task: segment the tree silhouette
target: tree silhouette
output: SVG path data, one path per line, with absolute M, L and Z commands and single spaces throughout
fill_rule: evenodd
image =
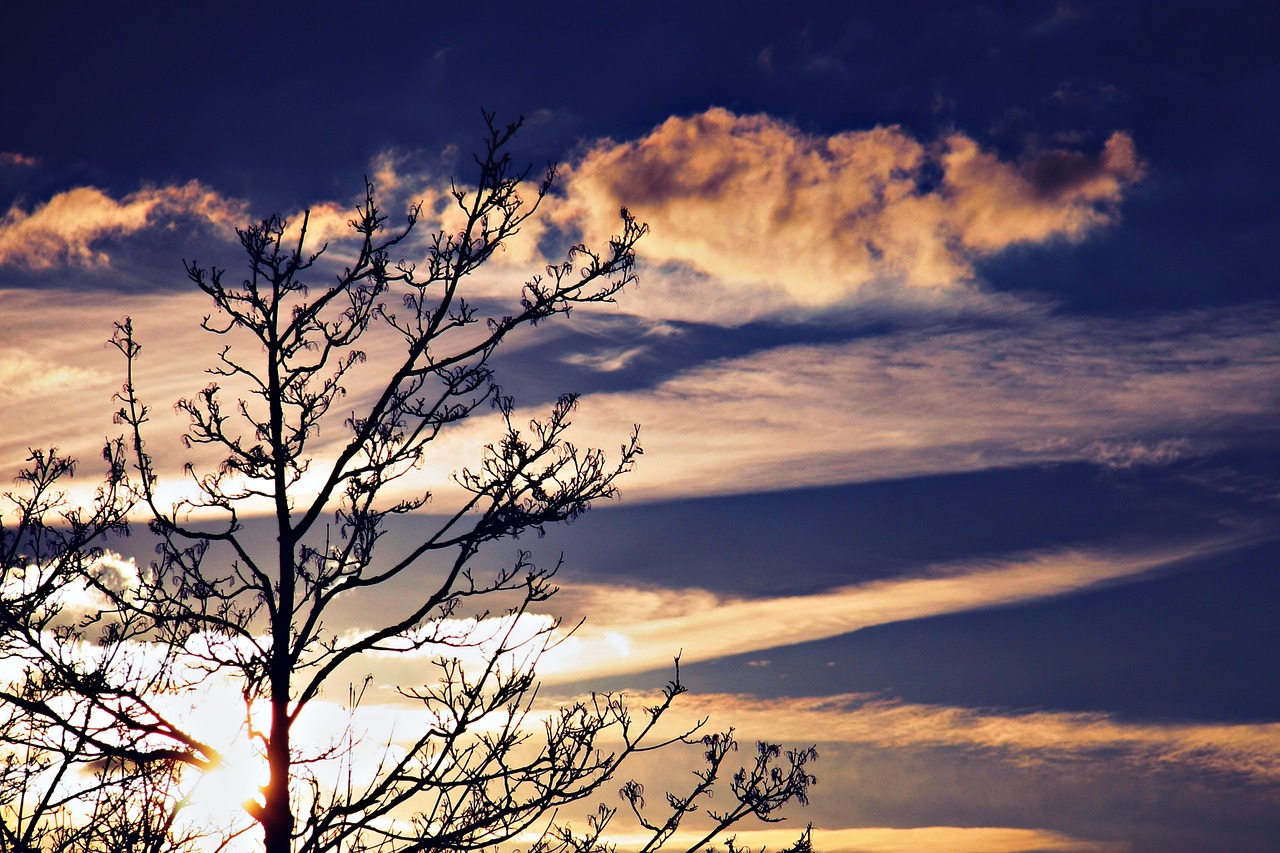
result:
M 400 229 L 389 229 L 371 183 L 350 224 L 355 242 L 347 263 L 325 284 L 314 283 L 329 258 L 309 245 L 307 215 L 294 231 L 277 215 L 238 232 L 249 265 L 245 279 L 234 283 L 222 269 L 186 264 L 187 277 L 216 305 L 202 329 L 226 339 L 208 385 L 176 405 L 189 421 L 185 443 L 213 464 L 187 463 L 189 495 L 168 506 L 160 499 L 161 474 L 147 443 L 149 410 L 133 377 L 142 349 L 127 318 L 112 339 L 128 363 L 117 416 L 127 435 L 107 448 L 108 475 L 92 510 L 68 511 L 56 489 L 71 463 L 52 454 L 37 455 L 25 477 L 35 496 L 10 497 L 21 512 L 4 539 L 4 650 L 25 667 L 0 693 L 15 721 L 2 735 L 12 757 L 20 746 L 39 751 L 45 768 L 97 768 L 77 797 L 113 791 L 118 802 L 151 803 L 142 813 L 171 816 L 185 805 L 176 788 L 156 781 L 212 771 L 225 760 L 192 718 L 175 713 L 172 697 L 189 696 L 213 677 L 236 686 L 246 730 L 270 773 L 259 797 L 245 805 L 268 851 L 475 851 L 518 839 L 534 853 L 608 850 L 606 829 L 618 809 L 605 802 L 577 832 L 556 818 L 559 808 L 607 791 L 612 781 L 657 850 L 720 782 L 730 793 L 694 850 L 746 816 L 775 821 L 786 802 L 806 800 L 814 751 L 759 744 L 754 762 L 730 775 L 733 733 L 667 732 L 658 723 L 684 689 L 677 671 L 656 705 L 633 711 L 619 694 L 596 694 L 546 714 L 535 705 L 537 659 L 559 635 L 559 623 L 526 618 L 553 594 L 556 566 L 537 565 L 527 551 L 493 569 L 476 567 L 488 545 L 573 519 L 607 497 L 641 452 L 634 430 L 614 460 L 566 440 L 576 397 L 562 396 L 541 419 L 519 423 L 513 400 L 496 384 L 491 357 L 510 334 L 585 304 L 609 302 L 634 279 L 635 246 L 647 229 L 623 209 L 620 232 L 602 252 L 575 245 L 562 262 L 525 281 L 515 310 L 492 312 L 465 298 L 465 284 L 538 210 L 556 176 L 550 168 L 530 198 L 519 194 L 527 173 L 514 167 L 507 148 L 520 123 L 501 127 L 489 116 L 475 189 L 452 187 L 460 228 L 430 236 L 418 265 L 392 259 L 420 219 L 415 206 Z M 373 654 L 434 655 L 435 679 L 400 691 L 423 710 L 425 726 L 408 740 L 388 741 L 375 768 L 354 768 L 354 728 L 321 748 L 295 739 L 299 718 L 325 689 L 348 685 L 351 666 Z M 388 520 L 422 510 L 434 496 L 408 490 L 438 437 L 486 406 L 496 411 L 501 435 L 453 479 L 459 498 L 409 545 L 385 543 Z M 706 759 L 688 792 L 665 794 L 660 816 L 647 809 L 641 784 L 620 778 L 620 765 L 639 752 L 695 743 Z M 144 514 L 160 544 L 151 567 L 121 579 L 104 563 L 99 543 L 132 511 Z M 340 633 L 327 625 L 338 603 L 394 582 L 400 609 L 365 631 Z M 245 519 L 261 510 L 269 516 L 273 535 L 267 548 L 246 534 Z M 67 612 L 58 593 L 75 588 L 97 603 L 83 614 Z M 171 850 L 188 844 L 167 818 L 136 829 L 161 833 Z M 396 341 L 396 359 L 367 359 L 367 345 L 378 335 Z M 33 786 L 36 773 L 5 780 L 15 790 Z M 65 849 L 100 849 L 70 837 Z M 66 794 L 46 780 L 52 803 Z

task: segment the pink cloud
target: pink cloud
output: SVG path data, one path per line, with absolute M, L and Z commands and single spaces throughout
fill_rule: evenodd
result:
M 18 152 L 6 152 L 0 152 L 0 165 L 18 168 L 33 168 L 39 164 L 39 158 L 22 154 Z

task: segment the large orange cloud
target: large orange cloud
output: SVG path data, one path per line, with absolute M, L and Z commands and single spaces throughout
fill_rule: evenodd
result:
M 739 116 L 720 108 L 694 116 L 670 118 L 642 139 L 626 142 L 600 141 L 566 172 L 566 201 L 557 215 L 585 230 L 588 242 L 600 243 L 620 206 L 628 206 L 653 227 L 641 250 L 648 261 L 680 264 L 726 284 L 753 303 L 762 299 L 757 289 L 766 288 L 782 304 L 816 308 L 866 295 L 957 290 L 974 279 L 974 261 L 1016 244 L 1081 238 L 1092 229 L 1113 222 L 1125 190 L 1143 174 L 1132 138 L 1117 131 L 1097 156 L 1062 150 L 1038 151 L 1017 162 L 1003 161 L 960 132 L 926 143 L 895 126 L 824 136 L 811 135 L 766 115 Z

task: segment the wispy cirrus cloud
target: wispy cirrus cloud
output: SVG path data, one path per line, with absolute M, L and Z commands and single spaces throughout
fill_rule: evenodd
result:
M 819 308 L 864 298 L 918 299 L 964 291 L 975 277 L 974 261 L 1014 245 L 1059 239 L 1080 240 L 1094 229 L 1113 223 L 1126 190 L 1143 176 L 1143 168 L 1131 136 L 1116 131 L 1097 154 L 1055 149 L 1029 152 L 1020 162 L 1003 161 L 960 132 L 923 142 L 896 126 L 818 136 L 766 115 L 740 116 L 718 107 L 691 117 L 672 117 L 640 140 L 598 142 L 567 169 L 566 200 L 558 209 L 559 220 L 582 227 L 592 242 L 604 241 L 618 206 L 627 206 L 653 227 L 641 250 L 651 264 L 677 264 L 693 271 L 697 277 L 650 270 L 647 280 L 659 293 L 640 295 L 643 310 L 734 325 L 770 311 Z
M 548 682 L 565 682 L 665 668 L 676 655 L 691 663 L 839 636 L 869 627 L 1048 598 L 1131 577 L 1173 562 L 1236 547 L 1241 543 L 1219 541 L 1131 553 L 1062 551 L 1027 555 L 1010 559 L 933 567 L 917 575 L 842 587 L 814 594 L 760 599 L 731 599 L 701 590 L 649 592 L 608 586 L 586 587 L 565 586 L 558 603 L 573 613 L 591 613 L 593 618 L 546 655 L 539 670 Z
M 110 264 L 110 255 L 99 243 L 106 239 L 127 236 L 181 217 L 192 217 L 225 229 L 244 224 L 248 209 L 243 202 L 228 199 L 196 180 L 185 184 L 145 188 L 117 199 L 97 187 L 77 187 L 61 192 L 29 211 L 14 204 L 0 219 L 0 266 L 8 265 L 29 270 L 47 270 L 63 267 L 98 267 Z
M 659 500 L 1068 461 L 1086 461 L 1118 468 L 1162 464 L 1268 438 L 1280 411 L 1280 317 L 1273 306 L 1256 306 L 1117 318 L 1033 316 L 1019 322 L 972 328 L 953 326 L 907 329 L 835 343 L 791 345 L 695 365 L 651 386 L 589 396 L 575 417 L 573 441 L 580 446 L 615 447 L 632 423 L 641 423 L 646 456 L 621 485 L 628 500 Z M 80 396 L 50 394 L 33 385 L 24 396 L 42 401 L 36 410 L 10 404 L 0 416 L 0 449 L 11 471 L 36 439 L 93 455 L 85 436 L 103 436 L 123 364 L 103 345 L 120 310 L 105 299 L 71 299 L 52 314 L 39 294 L 0 294 L 8 336 L 0 344 L 0 358 L 12 365 L 39 364 L 42 376 L 85 379 Z M 138 382 L 157 412 L 152 441 L 161 463 L 178 444 L 182 421 L 167 412 L 172 401 L 197 389 L 201 370 L 215 361 L 218 342 L 193 330 L 208 308 L 199 294 L 138 296 L 128 305 L 145 347 Z M 428 469 L 403 484 L 407 489 L 434 489 L 440 502 L 449 499 L 449 473 L 478 462 L 478 449 L 499 435 L 492 417 L 478 417 L 440 436 Z M 638 353 L 605 346 L 599 354 L 557 356 L 606 369 L 622 367 Z M 388 358 L 394 338 L 366 345 L 372 365 Z M 518 415 L 521 420 L 546 414 L 532 407 Z M 324 440 L 339 441 L 344 431 L 326 431 Z M 321 460 L 331 448 L 316 447 Z
M 778 741 L 795 738 L 795 732 L 819 732 L 823 742 L 861 745 L 888 750 L 959 749 L 979 751 L 1020 767 L 1068 761 L 1102 761 L 1147 772 L 1163 769 L 1200 775 L 1229 774 L 1264 786 L 1280 786 L 1280 723 L 1127 721 L 1102 712 L 1027 711 L 1022 712 L 911 703 L 885 697 L 857 694 L 767 699 L 749 695 L 694 694 L 681 697 L 678 713 L 693 721 L 710 715 L 731 719 L 745 737 Z
M 962 853 L 1122 853 L 1130 848 L 1123 843 L 1091 841 L 1050 830 L 1003 827 L 929 826 L 925 827 L 883 827 L 815 828 L 812 832 L 813 847 L 831 853 Z M 740 849 L 763 850 L 783 850 L 795 843 L 799 830 L 793 827 L 785 829 L 754 829 L 736 830 L 733 834 Z M 611 833 L 608 839 L 623 851 L 640 850 L 652 835 Z M 702 836 L 691 830 L 681 830 L 671 836 L 670 845 L 688 848 L 696 846 Z
M 10 354 L 0 353 L 0 401 L 9 399 L 26 401 L 34 397 L 64 393 L 78 389 L 86 384 L 99 382 L 103 377 L 101 372 L 88 368 L 55 364 L 23 354 Z
M 144 347 L 136 378 L 151 400 L 163 401 L 156 407 L 157 451 L 177 440 L 182 425 L 169 408 L 178 397 L 197 391 L 203 370 L 216 356 L 217 341 L 196 331 L 201 317 L 210 310 L 201 293 L 166 294 L 158 293 L 136 294 L 126 301 L 109 292 L 42 289 L 0 290 L 0 370 L 9 380 L 0 394 L 0 467 L 6 479 L 16 473 L 29 446 L 58 448 L 85 461 L 97 457 L 104 436 L 118 434 L 121 429 L 111 421 L 117 405 L 113 398 L 124 379 L 125 359 L 107 344 L 116 322 L 132 314 Z
M 566 583 L 552 603 L 553 611 L 569 618 L 588 612 L 592 618 L 569 634 L 561 630 L 538 663 L 539 676 L 548 684 L 564 684 L 666 669 L 678 655 L 683 663 L 695 663 L 836 637 L 875 626 L 1047 599 L 1135 577 L 1180 561 L 1225 552 L 1248 542 L 1244 536 L 1127 552 L 1062 550 L 927 567 L 916 574 L 839 587 L 812 594 L 763 598 L 736 598 L 698 589 L 643 589 L 611 584 L 585 585 Z M 513 624 L 498 618 L 450 622 L 447 627 L 458 632 L 497 637 L 510 629 L 523 640 L 555 628 L 551 615 L 531 613 Z M 380 681 L 410 684 L 435 652 L 429 648 L 377 656 Z
M 1273 429 L 1280 409 L 1280 317 L 1267 305 L 1246 308 L 1113 318 L 1043 317 L 982 328 L 950 327 L 908 330 L 832 344 L 791 345 L 702 364 L 646 389 L 592 396 L 583 405 L 583 432 L 608 447 L 619 423 L 641 422 L 646 449 L 652 452 L 625 485 L 629 497 L 707 494 L 816 485 L 1037 463 L 1082 460 L 1118 467 L 1163 463 L 1220 449 L 1224 444 Z

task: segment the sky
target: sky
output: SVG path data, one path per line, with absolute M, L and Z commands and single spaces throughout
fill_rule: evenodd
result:
M 451 175 L 465 182 L 483 135 L 482 109 L 523 123 L 515 154 L 536 168 L 558 162 L 560 177 L 542 220 L 476 281 L 477 299 L 501 300 L 553 258 L 557 234 L 607 240 L 624 205 L 652 228 L 639 247 L 639 280 L 611 306 L 579 311 L 513 339 L 496 360 L 501 382 L 531 418 L 568 390 L 583 394 L 573 440 L 613 452 L 638 423 L 645 453 L 616 501 L 522 546 L 566 563 L 548 613 L 588 621 L 543 664 L 546 696 L 660 688 L 677 653 L 691 691 L 681 713 L 735 726 L 743 737 L 819 744 L 818 787 L 786 831 L 811 820 L 822 853 L 948 851 L 1266 851 L 1280 832 L 1280 309 L 1273 252 L 1278 241 L 1280 13 L 1272 4 L 1163 2 L 791 3 L 301 4 L 10 4 L 0 24 L 0 473 L 10 480 L 31 448 L 56 445 L 90 462 L 106 435 L 124 366 L 106 343 L 115 320 L 132 315 L 145 351 L 138 384 L 155 406 L 157 458 L 177 471 L 182 451 L 170 403 L 201 388 L 215 348 L 196 328 L 207 307 L 183 274 L 184 259 L 238 269 L 235 226 L 310 209 L 314 231 L 336 245 L 368 175 L 395 214 L 423 199 L 432 229 Z M 482 417 L 443 440 L 434 472 L 457 470 L 494 432 Z M 420 661 L 377 661 L 378 683 L 412 680 Z M 749 829 L 739 839 L 776 848 L 782 838 Z

